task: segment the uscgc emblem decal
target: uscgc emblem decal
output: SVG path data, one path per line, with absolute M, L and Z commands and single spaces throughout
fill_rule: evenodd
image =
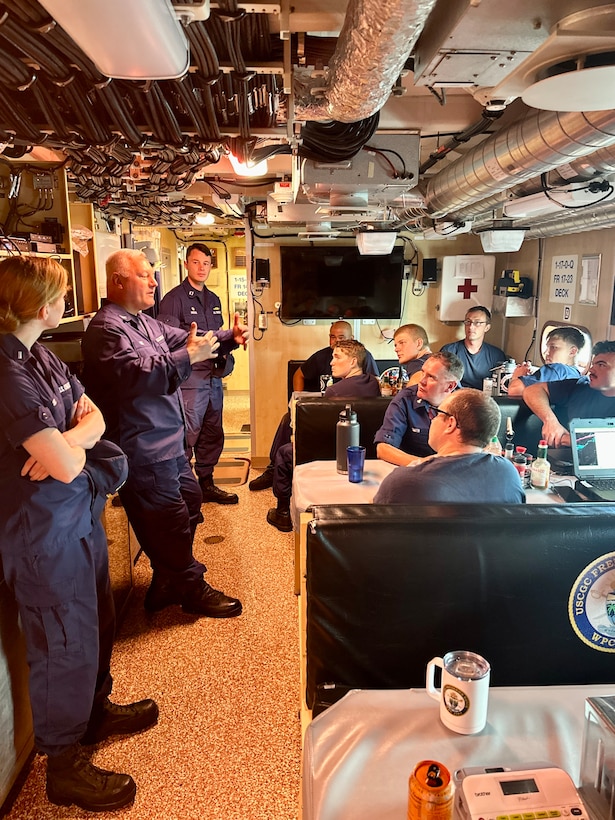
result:
M 598 558 L 584 569 L 574 583 L 570 594 L 568 608 L 570 621 L 575 632 L 582 641 L 594 649 L 605 652 L 615 653 L 615 551 Z

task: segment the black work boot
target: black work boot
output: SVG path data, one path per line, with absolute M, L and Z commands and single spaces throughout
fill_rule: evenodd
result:
M 214 485 L 213 480 L 213 475 L 205 477 L 199 477 L 199 482 L 201 489 L 203 498 L 203 502 L 212 502 L 226 505 L 237 504 L 239 500 L 238 495 L 234 493 L 229 493 Z
M 279 498 L 277 508 L 271 508 L 267 514 L 267 522 L 282 532 L 290 532 L 293 530 L 293 526 L 290 513 L 290 498 Z
M 273 486 L 273 478 L 274 466 L 270 463 L 261 475 L 249 482 L 248 486 L 250 491 L 258 491 L 268 489 Z
M 198 583 L 192 584 L 186 590 L 182 598 L 182 609 L 187 613 L 216 618 L 227 618 L 239 616 L 242 612 L 242 605 L 239 600 L 228 596 L 210 586 L 204 579 L 200 579 Z
M 46 788 L 48 799 L 56 805 L 69 805 L 74 804 L 80 808 L 89 811 L 107 811 L 119 809 L 133 802 L 136 792 L 136 784 L 130 775 L 115 773 L 101 769 L 93 765 L 79 744 L 73 744 L 60 754 L 48 757 L 47 766 Z
M 114 704 L 107 697 L 102 703 L 94 709 L 84 736 L 81 741 L 81 745 L 89 745 L 99 743 L 114 735 L 129 735 L 145 731 L 157 723 L 159 712 L 157 704 L 151 698 L 130 704 L 122 705 Z

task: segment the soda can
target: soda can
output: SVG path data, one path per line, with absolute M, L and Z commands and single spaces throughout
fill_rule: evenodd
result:
M 408 811 L 407 816 L 408 820 L 452 820 L 454 803 L 454 788 L 449 770 L 442 764 L 432 760 L 423 760 L 416 765 L 409 779 Z

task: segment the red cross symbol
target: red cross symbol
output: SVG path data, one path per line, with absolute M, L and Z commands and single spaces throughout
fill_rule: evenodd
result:
M 477 286 L 472 284 L 472 279 L 465 279 L 463 285 L 458 286 L 457 291 L 463 294 L 463 299 L 469 299 L 472 293 L 477 292 L 478 288 Z

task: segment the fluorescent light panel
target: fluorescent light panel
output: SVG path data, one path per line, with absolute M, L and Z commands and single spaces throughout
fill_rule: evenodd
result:
M 169 0 L 41 0 L 41 4 L 46 9 L 93 62 L 102 74 L 116 79 L 140 80 L 173 79 L 183 76 L 189 68 L 189 50 L 186 38 Z
M 598 191 L 594 193 L 584 188 L 570 190 L 550 191 L 552 198 L 546 196 L 545 192 L 539 192 L 510 201 L 504 205 L 503 212 L 505 217 L 522 218 L 528 216 L 536 216 L 564 211 L 564 206 L 580 207 L 598 202 L 610 201 L 613 197 L 613 191 L 607 196 L 604 191 Z

